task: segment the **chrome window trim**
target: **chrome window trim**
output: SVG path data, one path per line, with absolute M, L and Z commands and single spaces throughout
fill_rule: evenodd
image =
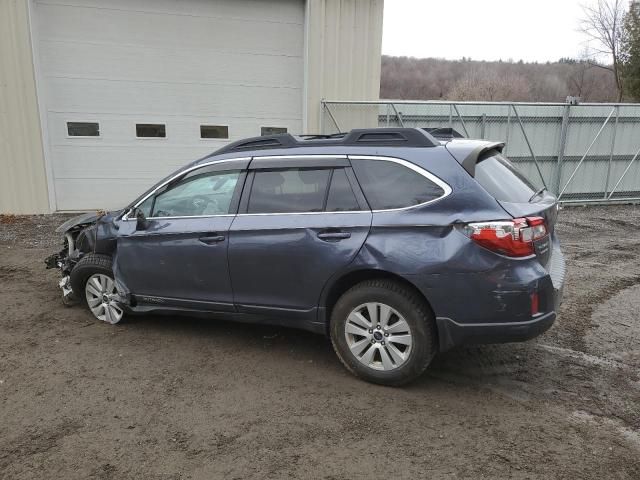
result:
M 266 213 L 239 213 L 235 216 L 241 217 L 239 216 L 263 216 L 302 215 L 317 215 L 352 214 L 370 214 L 372 210 L 359 210 L 357 211 L 333 211 L 311 212 L 288 212 Z
M 158 186 L 152 191 L 128 210 L 121 218 L 122 221 L 134 220 L 129 218 L 129 214 L 133 209 L 137 208 L 160 189 L 175 179 L 179 177 L 187 174 L 194 170 L 215 164 L 219 164 L 237 161 L 250 161 L 252 157 L 240 157 L 228 159 L 215 160 L 195 165 L 188 169 L 181 171 Z M 203 218 L 219 216 L 232 216 L 235 214 L 220 214 L 218 215 L 195 216 L 167 217 L 146 217 L 149 219 L 165 219 L 188 218 Z
M 211 215 L 205 215 L 183 216 L 174 216 L 152 217 L 147 217 L 148 220 L 152 219 L 157 220 L 162 220 L 185 219 L 203 218 L 222 217 L 234 217 L 234 214 L 213 214 Z M 132 220 L 134 219 L 129 219 Z
M 370 211 L 373 213 L 404 211 L 428 205 L 441 200 L 449 196 L 452 192 L 451 186 L 435 175 L 421 167 L 411 162 L 399 158 L 382 156 L 352 155 L 348 155 L 349 160 L 365 160 L 386 161 L 399 164 L 416 172 L 442 188 L 444 193 L 440 197 L 418 204 L 409 206 L 390 209 L 374 209 Z
M 327 154 L 298 154 L 296 155 L 279 155 L 242 157 L 211 161 L 196 165 L 173 176 L 160 185 L 129 209 L 121 219 L 123 221 L 133 221 L 128 216 L 132 209 L 136 208 L 163 187 L 178 177 L 197 169 L 215 164 L 258 159 L 267 159 L 272 160 L 276 159 L 315 158 L 334 158 L 354 160 L 367 160 L 386 161 L 399 164 L 416 172 L 442 188 L 444 192 L 440 197 L 412 206 L 389 209 L 323 212 L 289 212 L 267 213 L 246 213 L 188 216 L 164 217 L 148 217 L 148 219 L 162 220 L 177 219 L 202 218 L 240 216 L 308 215 L 331 214 L 350 214 L 377 213 L 403 211 L 425 206 L 443 199 L 452 193 L 452 188 L 444 181 L 432 173 L 413 163 L 399 158 L 382 156 Z

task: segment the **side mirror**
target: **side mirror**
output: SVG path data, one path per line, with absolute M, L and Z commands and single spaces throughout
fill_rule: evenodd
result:
M 144 213 L 141 209 L 137 208 L 136 208 L 134 212 L 135 213 L 136 223 L 136 230 L 146 230 L 149 226 L 149 222 L 146 217 Z

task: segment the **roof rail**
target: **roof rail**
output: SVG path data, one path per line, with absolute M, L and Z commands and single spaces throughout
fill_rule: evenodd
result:
M 214 152 L 213 155 L 251 150 L 274 149 L 281 149 L 311 146 L 386 146 L 419 147 L 434 147 L 440 144 L 428 131 L 417 128 L 371 128 L 369 129 L 354 129 L 347 133 L 328 135 L 304 135 L 296 137 L 288 133 L 243 139 L 232 143 Z
M 341 138 L 345 137 L 348 133 L 349 132 L 338 132 L 340 133 L 330 134 L 305 134 L 299 135 L 297 136 L 301 138 L 304 140 L 311 140 L 326 139 Z
M 356 146 L 365 145 L 388 146 L 421 147 L 433 147 L 439 144 L 429 133 L 417 128 L 372 128 L 370 129 L 356 129 L 352 130 L 344 137 L 343 144 Z
M 453 128 L 449 127 L 426 127 L 422 129 L 429 133 L 436 138 L 442 139 L 465 138 L 462 134 Z
M 227 145 L 216 151 L 215 154 L 244 151 L 258 149 L 281 148 L 290 148 L 296 146 L 297 140 L 290 134 L 287 133 L 281 134 L 249 138 L 237 141 Z

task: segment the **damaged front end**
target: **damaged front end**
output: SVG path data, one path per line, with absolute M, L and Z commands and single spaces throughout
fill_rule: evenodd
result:
M 100 211 L 81 214 L 65 222 L 57 228 L 55 232 L 64 234 L 63 248 L 57 253 L 51 255 L 44 260 L 47 269 L 56 268 L 60 269 L 62 277 L 59 283 L 63 296 L 63 302 L 67 305 L 75 304 L 79 299 L 73 290 L 70 282 L 72 270 L 82 257 L 88 253 L 99 253 L 111 255 L 114 253 L 116 244 L 116 232 L 118 227 L 115 221 L 121 212 L 109 212 Z

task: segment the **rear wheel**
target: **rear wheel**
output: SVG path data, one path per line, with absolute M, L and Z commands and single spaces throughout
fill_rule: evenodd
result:
M 334 348 L 338 356 L 347 369 L 360 378 L 375 383 L 394 386 L 405 384 L 419 377 L 427 367 L 437 350 L 436 333 L 433 317 L 428 306 L 421 297 L 411 290 L 396 282 L 388 280 L 373 280 L 360 283 L 349 290 L 337 301 L 331 316 L 331 337 Z
M 74 294 L 84 302 L 96 319 L 112 324 L 116 324 L 123 318 L 124 312 L 118 301 L 118 294 L 115 284 L 112 268 L 112 260 L 110 256 L 97 254 L 87 254 L 77 263 L 71 273 L 71 283 Z

